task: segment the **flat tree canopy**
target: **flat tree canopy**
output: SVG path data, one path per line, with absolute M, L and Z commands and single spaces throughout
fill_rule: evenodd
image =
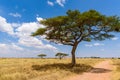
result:
M 45 54 L 40 54 L 37 56 L 42 58 L 48 55 Z
M 68 56 L 68 54 L 64 53 L 56 53 L 55 57 L 56 56 L 60 57 L 58 58 L 61 59 L 66 56 Z
M 93 40 L 98 40 L 100 41 L 114 37 L 115 36 L 110 33 L 113 32 L 119 32 L 120 30 L 120 18 L 116 16 L 107 16 L 103 15 L 97 11 L 95 10 L 90 10 L 82 13 L 77 10 L 68 10 L 64 16 L 59 16 L 42 20 L 40 23 L 46 26 L 45 28 L 41 28 L 36 31 L 36 32 L 31 35 L 34 36 L 43 35 L 47 36 L 44 38 L 52 42 L 59 43 L 64 45 L 68 45 L 72 46 L 71 55 L 72 53 L 72 65 L 73 67 L 76 63 L 75 58 L 75 52 L 77 47 L 80 42 L 85 41 L 89 42 Z

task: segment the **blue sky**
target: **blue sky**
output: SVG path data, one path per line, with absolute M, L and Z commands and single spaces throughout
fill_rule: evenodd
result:
M 54 57 L 55 53 L 60 52 L 64 52 L 70 54 L 71 50 L 71 46 L 67 46 L 55 44 L 43 39 L 43 37 L 31 37 L 30 34 L 38 29 L 38 28 L 43 27 L 44 27 L 44 25 L 37 23 L 41 20 L 45 18 L 48 18 L 57 16 L 61 15 L 65 15 L 66 11 L 70 9 L 73 10 L 78 9 L 81 13 L 90 9 L 94 9 L 105 15 L 115 15 L 120 16 L 120 0 L 103 0 L 105 1 L 99 0 L 0 0 L 0 57 L 37 57 L 38 54 L 43 53 L 47 54 L 49 58 L 50 57 Z M 113 38 L 108 40 L 103 41 L 99 41 L 85 42 L 80 43 L 77 49 L 76 54 L 77 57 L 88 57 L 92 56 L 107 57 L 120 57 L 120 33 L 114 33 L 116 37 Z

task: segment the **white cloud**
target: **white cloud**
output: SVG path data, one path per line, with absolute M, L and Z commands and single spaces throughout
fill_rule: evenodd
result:
M 94 47 L 100 46 L 104 46 L 104 44 L 100 43 L 96 43 L 92 44 L 85 44 L 86 47 L 93 47 L 96 46 Z
M 39 39 L 35 37 L 32 37 L 31 34 L 37 30 L 39 28 L 44 28 L 45 26 L 36 22 L 31 22 L 29 23 L 24 23 L 20 25 L 22 26 L 19 26 L 16 30 L 15 35 L 19 38 L 18 43 L 24 46 L 37 48 L 42 49 L 47 49 L 56 50 L 58 49 L 53 46 L 49 44 L 43 44 L 43 43 L 41 39 L 42 37 Z M 36 19 L 39 21 L 43 20 L 43 19 L 39 17 L 40 18 L 37 17 Z
M 41 27 L 39 26 L 44 27 L 44 26 L 39 24 L 35 22 L 30 22 L 28 23 L 22 23 L 21 26 L 19 26 L 16 30 L 18 33 L 19 31 L 19 34 L 25 35 L 29 35 L 33 32 L 34 32 L 39 28 Z
M 47 2 L 49 4 L 47 5 L 54 6 L 54 3 L 48 0 Z
M 10 53 L 13 57 L 12 53 L 15 54 L 19 53 L 20 56 L 27 56 L 25 55 L 27 53 L 29 53 L 33 55 L 31 56 L 35 55 L 32 53 L 44 52 L 42 53 L 46 52 L 44 53 L 48 52 L 52 52 L 50 53 L 57 52 L 58 50 L 58 49 L 47 42 L 46 43 L 45 45 L 42 40 L 44 39 L 40 39 L 43 37 L 39 38 L 33 37 L 30 35 L 37 30 L 39 28 L 44 28 L 45 26 L 37 22 L 19 23 L 21 24 L 17 23 L 7 23 L 5 18 L 1 17 L 0 18 L 0 31 L 8 33 L 12 36 L 16 37 L 18 39 L 16 43 L 12 42 L 14 43 L 4 44 L 0 44 L 0 53 L 7 53 L 9 55 L 8 53 Z M 38 17 L 36 18 L 38 21 L 43 20 L 42 18 Z M 25 53 L 24 55 L 23 53 L 24 53 Z M 23 47 L 20 47 L 21 46 Z M 29 54 L 28 55 L 29 57 Z
M 4 49 L 3 50 L 7 48 L 6 44 L 0 44 L 0 49 Z
M 8 44 L 0 43 L 0 57 L 37 57 L 38 54 L 43 53 L 47 54 L 49 57 L 53 57 L 55 55 L 51 53 L 55 52 L 53 53 L 56 53 L 57 49 L 56 51 L 53 47 L 52 49 L 50 44 L 50 47 L 48 44 L 45 49 L 35 48 L 26 48 L 20 47 L 20 46 L 15 44 L 15 43 Z
M 0 30 L 1 32 L 5 32 L 9 34 L 13 34 L 13 28 L 10 23 L 7 22 L 6 19 L 0 16 Z
M 118 40 L 120 38 L 117 37 L 115 37 L 110 40 Z
M 33 48 L 34 51 L 34 49 L 47 50 L 51 50 L 53 52 L 57 52 L 59 50 L 57 48 L 49 44 L 44 44 L 41 39 L 40 41 L 38 38 L 29 36 L 25 36 L 27 37 L 20 37 L 19 41 L 18 42 L 19 44 L 30 48 Z
M 54 50 L 57 51 L 58 51 L 57 48 L 49 44 L 45 45 L 42 47 L 41 45 L 41 48 L 53 50 L 54 52 Z
M 9 13 L 10 16 L 17 17 L 21 18 L 22 17 L 21 14 L 17 13 Z
M 22 47 L 18 46 L 14 43 L 13 42 L 12 44 L 8 46 L 11 47 L 11 45 L 13 49 L 18 50 L 24 50 Z
M 40 53 L 42 51 L 38 50 L 36 51 L 32 49 L 29 49 L 23 48 L 15 44 L 16 43 L 8 44 L 0 43 L 0 57 L 35 57 L 36 55 L 36 53 Z
M 105 44 L 97 43 L 92 44 L 95 46 L 103 46 Z
M 21 24 L 19 23 L 11 23 L 11 26 L 15 28 L 21 26 Z
M 23 48 L 13 43 L 11 44 L 6 44 L 0 43 L 0 51 L 1 51 L 8 53 L 8 51 L 12 50 L 16 50 L 20 51 L 25 50 Z M 3 52 L 1 52 L 1 53 L 2 53 Z
M 27 23 L 22 23 L 21 26 L 18 27 L 15 31 L 15 36 L 16 36 L 21 39 L 21 38 L 24 39 L 27 37 L 29 39 L 31 39 L 31 34 L 37 30 L 39 28 L 44 28 L 45 26 L 40 24 L 36 22 L 31 22 Z M 35 39 L 34 38 L 34 40 L 35 40 Z
M 27 36 L 23 36 L 25 37 L 20 37 L 19 42 L 18 40 L 19 44 L 21 44 L 25 46 L 32 47 L 36 47 L 43 46 L 43 45 L 42 41 L 37 39 L 38 38 Z
M 67 0 L 56 0 L 56 3 L 63 7 L 64 7 L 64 5 L 66 1 Z
M 53 2 L 49 0 L 47 0 L 47 4 L 51 6 L 54 6 L 54 4 L 57 4 L 61 6 L 62 7 L 64 7 L 64 5 L 66 2 L 66 0 L 57 0 L 54 2 Z
M 38 22 L 44 19 L 40 17 L 38 17 L 36 18 Z M 39 16 L 38 13 L 37 16 Z
M 85 44 L 86 47 L 93 47 L 93 45 L 91 44 Z

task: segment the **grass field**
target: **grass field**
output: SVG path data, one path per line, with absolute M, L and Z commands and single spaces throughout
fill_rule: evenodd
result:
M 77 65 L 73 68 L 71 68 L 69 63 L 72 61 L 69 59 L 61 59 L 63 60 L 55 59 L 14 59 L 10 58 L 12 59 L 0 59 L 0 80 L 62 80 L 67 77 L 72 76 L 77 74 L 81 74 L 82 72 L 89 71 L 95 63 L 97 63 L 101 61 L 103 61 L 103 59 L 77 59 Z
M 120 80 L 120 59 L 114 59 L 112 60 L 113 62 L 114 67 L 113 76 L 113 80 Z

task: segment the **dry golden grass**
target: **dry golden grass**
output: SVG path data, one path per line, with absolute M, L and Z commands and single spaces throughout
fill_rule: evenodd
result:
M 113 74 L 113 80 L 120 80 L 120 59 L 114 59 L 112 60 L 113 62 L 114 67 Z
M 103 61 L 103 59 L 77 59 L 77 65 L 73 68 L 71 68 L 69 63 L 72 61 L 69 59 L 61 59 L 63 60 L 55 59 L 0 59 L 0 80 L 63 80 L 63 78 L 65 78 L 69 76 L 79 74 L 86 71 L 89 71 L 95 63 L 97 63 L 101 61 Z

